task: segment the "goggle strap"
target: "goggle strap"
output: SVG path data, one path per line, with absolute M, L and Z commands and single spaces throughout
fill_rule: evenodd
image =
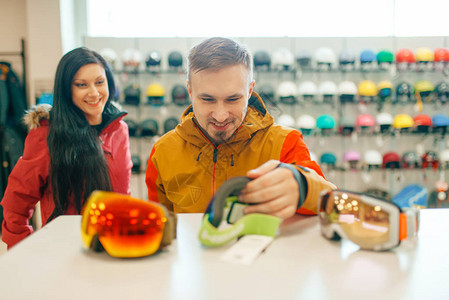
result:
M 399 240 L 401 241 L 407 239 L 408 235 L 407 217 L 406 213 L 400 213 L 399 220 Z
M 177 219 L 176 215 L 172 212 L 170 212 L 165 216 L 167 217 L 167 221 L 165 224 L 162 241 L 161 242 L 160 248 L 162 248 L 166 246 L 171 244 L 172 240 L 176 238 L 176 233 Z

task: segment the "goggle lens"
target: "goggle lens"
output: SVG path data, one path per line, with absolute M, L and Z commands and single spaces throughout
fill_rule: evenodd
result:
M 115 257 L 139 257 L 153 254 L 159 249 L 163 237 L 165 224 L 167 221 L 166 214 L 161 206 L 153 203 L 140 200 L 123 195 L 113 193 L 95 192 L 89 199 L 85 206 L 83 211 L 82 230 L 82 237 L 84 245 L 88 248 L 92 248 L 94 238 L 98 238 L 106 252 Z
M 349 193 L 342 191 L 333 191 L 326 194 L 322 197 L 320 208 L 320 221 L 323 234 L 329 238 L 336 233 L 343 233 L 344 237 L 366 249 L 374 249 L 380 245 L 384 245 L 390 242 L 392 234 L 391 229 L 392 229 L 390 211 L 387 211 L 383 205 L 379 205 L 367 203 L 367 201 L 362 199 L 360 195 Z M 332 227 L 337 230 L 331 230 Z

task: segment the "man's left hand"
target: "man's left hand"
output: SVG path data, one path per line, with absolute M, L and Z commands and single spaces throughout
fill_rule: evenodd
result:
M 263 213 L 277 216 L 284 219 L 295 215 L 297 209 L 299 198 L 299 186 L 291 170 L 284 168 L 277 168 L 280 162 L 276 160 L 270 160 L 259 167 L 247 172 L 247 176 L 253 179 L 246 186 L 241 192 L 239 200 L 248 203 L 257 203 L 257 204 L 246 207 L 244 211 L 245 214 L 252 213 Z

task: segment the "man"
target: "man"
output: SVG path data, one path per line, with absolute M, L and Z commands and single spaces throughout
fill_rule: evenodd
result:
M 333 184 L 326 181 L 318 165 L 310 159 L 310 155 L 299 131 L 275 125 L 262 100 L 253 90 L 254 85 L 251 53 L 245 48 L 228 38 L 211 38 L 205 40 L 191 49 L 188 59 L 187 87 L 192 103 L 183 114 L 180 125 L 159 139 L 153 147 L 147 167 L 146 180 L 150 200 L 160 202 L 176 213 L 203 213 L 217 188 L 228 179 L 237 176 L 247 176 L 254 179 L 242 190 L 240 201 L 259 204 L 246 207 L 244 213 L 260 212 L 286 218 L 298 213 L 312 214 L 316 213 L 318 197 L 321 191 L 336 188 Z

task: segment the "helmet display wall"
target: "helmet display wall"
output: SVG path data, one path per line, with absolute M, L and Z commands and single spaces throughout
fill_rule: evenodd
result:
M 255 89 L 262 97 L 270 113 L 278 123 L 298 129 L 303 133 L 304 140 L 322 168 L 326 177 L 341 188 L 362 192 L 369 189 L 387 190 L 392 196 L 408 185 L 418 183 L 432 190 L 446 164 L 427 163 L 423 169 L 422 156 L 435 157 L 449 148 L 446 134 L 449 123 L 447 103 L 449 95 L 449 52 L 446 48 L 448 37 L 378 38 L 234 38 L 245 45 L 253 54 Z M 190 101 L 185 85 L 186 76 L 187 52 L 203 38 L 143 38 L 129 39 L 88 37 L 85 41 L 86 46 L 102 52 L 112 66 L 121 91 L 120 102 L 129 113 L 127 117 L 132 125 L 131 151 L 146 163 L 154 141 L 167 130 L 173 128 Z M 347 158 L 354 153 L 358 154 L 359 160 Z M 143 183 L 141 197 L 147 197 Z M 142 172 L 147 165 L 141 164 Z M 396 160 L 388 161 L 393 155 Z M 387 162 L 382 161 L 386 154 Z

